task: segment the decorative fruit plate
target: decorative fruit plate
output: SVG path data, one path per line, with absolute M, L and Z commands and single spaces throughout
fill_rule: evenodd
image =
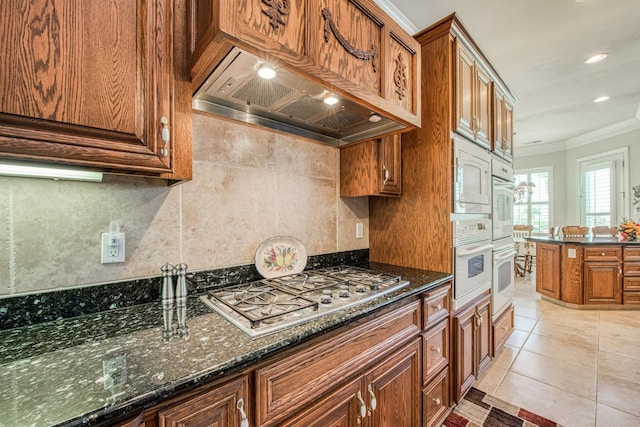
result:
M 272 278 L 299 273 L 304 270 L 307 262 L 307 254 L 306 249 L 300 241 L 292 237 L 281 236 L 268 239 L 261 243 L 257 249 L 255 255 L 255 263 L 258 273 L 265 278 Z

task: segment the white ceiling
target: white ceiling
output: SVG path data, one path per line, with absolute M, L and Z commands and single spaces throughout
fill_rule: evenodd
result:
M 519 100 L 515 107 L 514 123 L 516 155 L 555 151 L 584 144 L 640 127 L 640 0 L 375 0 L 412 35 L 455 11 L 466 28 Z M 600 63 L 588 65 L 583 62 L 587 57 L 600 52 L 607 52 L 609 57 Z M 593 103 L 593 99 L 603 95 L 610 95 L 610 101 Z

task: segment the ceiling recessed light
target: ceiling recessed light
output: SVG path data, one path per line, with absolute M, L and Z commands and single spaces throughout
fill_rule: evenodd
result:
M 608 96 L 601 96 L 599 97 L 594 99 L 593 102 L 598 103 L 606 101 L 610 99 L 610 97 Z
M 276 76 L 276 72 L 273 67 L 267 64 L 263 64 L 259 67 L 258 72 L 258 74 L 261 78 L 266 79 L 271 79 L 275 77 Z
M 324 103 L 328 105 L 334 105 L 338 103 L 339 101 L 338 97 L 336 95 L 329 93 L 328 93 L 324 96 L 323 101 Z
M 584 63 L 589 64 L 591 64 L 599 62 L 605 59 L 608 55 L 607 53 L 598 53 L 600 54 L 596 54 L 584 60 Z

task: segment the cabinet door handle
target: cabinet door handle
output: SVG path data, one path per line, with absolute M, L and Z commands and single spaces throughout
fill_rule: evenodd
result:
M 436 347 L 432 346 L 431 349 L 431 350 L 437 354 L 440 354 L 441 353 L 441 349 L 440 347 Z
M 367 413 L 366 404 L 363 399 L 360 391 L 358 391 L 356 395 L 356 398 L 359 400 L 360 404 L 360 418 L 362 418 L 366 417 Z
M 240 427 L 249 427 L 249 423 L 248 419 L 244 410 L 244 402 L 243 398 L 240 398 L 237 402 L 236 406 L 240 413 Z
M 437 405 L 441 405 L 442 402 L 441 399 L 437 398 L 431 397 L 432 401 Z
M 168 144 L 170 140 L 170 130 L 168 125 L 168 121 L 167 117 L 163 116 L 160 119 L 160 123 L 162 128 L 161 131 L 161 138 L 163 142 L 163 145 L 160 151 L 161 157 L 168 157 Z
M 387 170 L 386 165 L 382 165 L 383 171 L 384 178 L 383 181 L 383 185 L 386 185 L 390 177 L 390 173 L 388 169 Z
M 433 308 L 437 311 L 441 310 L 442 308 L 442 304 L 438 304 L 436 305 L 432 305 Z
M 371 397 L 370 400 L 370 407 L 372 411 L 376 409 L 377 407 L 377 400 L 372 388 L 372 384 L 369 384 L 368 387 L 368 391 Z

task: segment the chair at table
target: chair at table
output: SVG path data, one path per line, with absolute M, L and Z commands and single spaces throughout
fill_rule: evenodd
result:
M 564 237 L 585 237 L 589 231 L 588 227 L 584 226 L 566 226 L 562 227 L 562 232 Z
M 531 236 L 531 235 L 533 229 L 533 225 L 523 225 L 517 224 L 513 226 L 513 234 L 514 238 L 522 238 Z
M 598 226 L 595 226 L 593 227 L 592 228 L 592 236 L 595 237 L 616 237 L 618 232 L 617 227 Z
M 513 226 L 514 246 L 516 252 L 514 266 L 515 270 L 515 274 L 524 277 L 525 272 L 532 273 L 533 263 L 535 259 L 535 243 L 524 240 L 525 237 L 530 237 L 532 233 L 533 227 L 532 225 L 522 225 L 518 224 Z

